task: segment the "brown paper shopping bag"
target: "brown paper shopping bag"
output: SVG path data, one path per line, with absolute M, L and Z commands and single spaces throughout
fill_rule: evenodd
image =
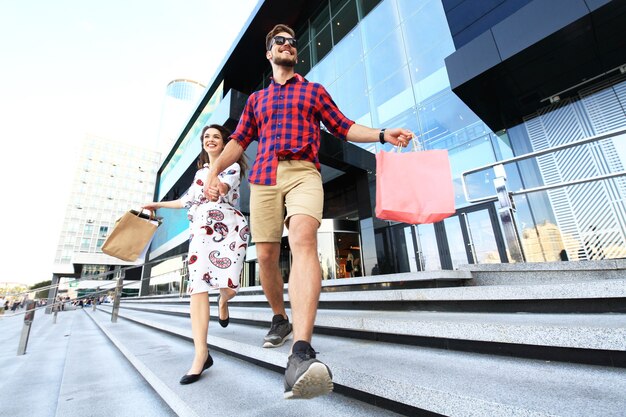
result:
M 149 216 L 140 211 L 130 210 L 117 220 L 112 232 L 110 233 L 102 247 L 102 252 L 109 255 L 125 261 L 135 262 L 150 243 L 157 229 L 161 223 L 161 219 L 154 217 L 154 213 L 151 211 Z
M 422 151 L 399 153 L 381 151 L 376 156 L 376 216 L 381 219 L 402 222 L 412 224 L 424 224 L 438 222 L 454 214 L 455 208 L 453 185 L 448 154 L 447 150 L 429 150 Z

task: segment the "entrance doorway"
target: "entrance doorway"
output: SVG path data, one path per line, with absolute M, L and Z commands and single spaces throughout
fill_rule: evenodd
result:
M 505 245 L 495 206 L 491 203 L 456 210 L 457 214 L 444 220 L 442 226 L 447 244 L 448 252 L 445 261 L 449 269 L 455 269 L 461 264 L 508 263 Z
M 381 240 L 382 248 L 386 245 L 394 256 L 387 260 L 390 264 L 384 265 L 382 273 L 425 271 L 447 269 L 455 269 L 464 264 L 493 263 L 508 263 L 505 244 L 494 204 L 489 203 L 457 210 L 455 215 L 433 224 L 412 225 L 400 224 L 394 225 L 388 228 L 386 233 L 376 236 Z

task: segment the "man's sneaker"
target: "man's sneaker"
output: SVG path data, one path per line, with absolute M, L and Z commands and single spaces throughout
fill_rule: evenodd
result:
M 332 374 L 329 368 L 323 363 L 316 359 L 315 353 L 311 348 L 306 352 L 296 352 L 290 355 L 285 373 L 285 378 L 284 385 L 285 389 L 284 396 L 285 399 L 295 399 L 302 398 L 307 399 L 330 393 L 333 389 Z
M 288 336 L 290 336 L 292 332 L 292 326 L 287 319 L 285 319 L 282 315 L 278 314 L 273 317 L 272 322 L 271 328 L 267 334 L 264 338 L 264 348 L 273 348 L 281 346 L 284 344 Z

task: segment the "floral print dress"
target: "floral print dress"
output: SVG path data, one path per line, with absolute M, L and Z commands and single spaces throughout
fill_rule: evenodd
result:
M 219 174 L 219 180 L 229 186 L 228 193 L 215 202 L 208 200 L 203 193 L 205 180 L 208 174 L 208 164 L 198 171 L 191 186 L 182 199 L 188 209 L 188 217 L 190 221 L 190 238 L 188 258 L 189 282 L 187 291 L 189 295 L 206 292 L 213 288 L 230 288 L 238 292 L 240 275 L 242 270 L 250 231 L 244 215 L 239 211 L 240 187 L 240 165 L 235 163 Z

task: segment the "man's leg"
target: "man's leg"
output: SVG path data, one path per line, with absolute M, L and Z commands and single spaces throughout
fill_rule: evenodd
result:
M 285 398 L 312 398 L 333 391 L 332 375 L 329 368 L 323 363 L 316 359 L 316 353 L 310 344 L 313 331 L 321 288 L 321 273 L 317 251 L 317 231 L 320 223 L 311 216 L 301 214 L 291 216 L 289 224 L 289 239 L 293 260 L 289 283 L 289 292 L 294 330 L 294 342 L 285 373 Z
M 264 338 L 264 343 L 263 347 L 268 348 L 281 347 L 292 332 L 292 327 L 289 321 L 285 310 L 283 288 L 284 285 L 279 268 L 280 243 L 276 242 L 257 242 L 257 253 L 260 270 L 261 284 L 265 295 L 272 309 L 273 313 L 272 323 L 269 331 Z
M 283 282 L 279 268 L 280 243 L 276 242 L 264 242 L 256 244 L 258 261 L 259 261 L 261 285 L 272 310 L 275 315 L 279 314 L 287 318 L 284 304 L 283 287 Z
M 319 225 L 317 220 L 307 215 L 295 215 L 290 218 L 289 231 L 289 242 L 293 258 L 288 288 L 292 314 L 292 320 L 294 327 L 294 341 L 303 340 L 310 343 L 311 341 L 321 287 L 321 273 L 317 251 L 317 233 Z

